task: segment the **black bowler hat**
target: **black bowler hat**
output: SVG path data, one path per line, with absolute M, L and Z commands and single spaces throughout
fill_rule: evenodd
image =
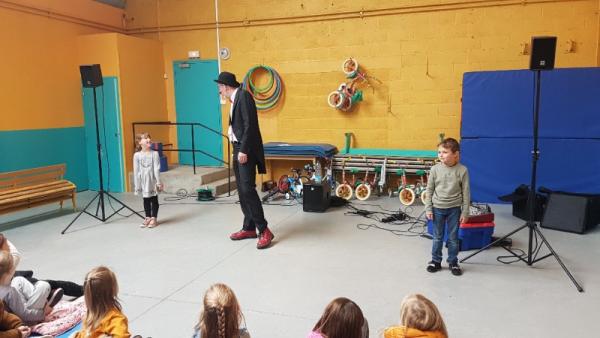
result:
M 224 71 L 219 74 L 218 79 L 214 80 L 215 82 L 232 87 L 236 88 L 240 86 L 240 83 L 236 81 L 236 76 L 233 74 L 229 72 Z

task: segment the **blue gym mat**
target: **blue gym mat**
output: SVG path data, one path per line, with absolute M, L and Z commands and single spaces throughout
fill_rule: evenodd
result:
M 498 202 L 497 197 L 512 192 L 520 183 L 530 184 L 533 142 L 533 126 L 534 72 L 528 70 L 465 72 L 463 80 L 463 98 L 461 130 L 461 160 L 469 168 L 473 200 L 481 202 Z M 568 68 L 541 72 L 539 123 L 539 140 L 540 158 L 538 162 L 538 176 L 537 186 L 544 186 L 553 190 L 587 193 L 600 193 L 600 105 L 600 68 Z
M 533 141 L 529 139 L 518 139 L 486 138 L 484 139 L 462 139 L 461 144 L 461 162 L 466 165 L 469 171 L 472 200 L 478 202 L 501 203 L 496 197 L 511 193 L 520 184 L 530 185 Z M 537 187 L 543 186 L 553 190 L 596 194 L 600 193 L 600 150 L 600 139 L 539 139 L 540 156 L 537 166 Z
M 56 336 L 56 338 L 67 338 L 72 334 L 82 329 L 81 328 L 82 323 L 81 322 L 69 330 L 60 335 Z
M 331 157 L 337 153 L 337 148 L 330 144 L 304 143 L 269 142 L 264 144 L 264 151 L 266 156 L 270 155 L 291 156 L 303 156 L 326 157 Z
M 463 85 L 461 138 L 480 138 L 485 137 L 510 138 L 533 137 L 534 72 L 527 70 L 471 72 L 464 74 Z M 600 138 L 600 68 L 567 68 L 541 72 L 539 123 L 539 138 Z

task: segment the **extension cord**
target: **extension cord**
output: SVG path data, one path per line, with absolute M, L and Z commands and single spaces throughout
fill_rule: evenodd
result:
M 407 217 L 407 215 L 405 213 L 401 212 L 399 214 L 395 214 L 384 218 L 381 220 L 383 223 L 387 223 L 397 221 L 402 221 L 406 219 Z

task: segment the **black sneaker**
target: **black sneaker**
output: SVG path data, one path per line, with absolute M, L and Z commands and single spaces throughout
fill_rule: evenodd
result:
M 50 297 L 48 301 L 48 306 L 50 307 L 54 307 L 62 298 L 64 294 L 64 292 L 62 288 L 58 288 L 52 292 Z
M 462 270 L 458 264 L 459 263 L 450 263 L 449 266 L 450 270 L 453 275 L 458 276 L 462 275 Z
M 427 266 L 427 268 L 426 268 L 428 272 L 433 273 L 438 271 L 442 269 L 441 264 L 442 263 L 438 262 L 430 261 Z

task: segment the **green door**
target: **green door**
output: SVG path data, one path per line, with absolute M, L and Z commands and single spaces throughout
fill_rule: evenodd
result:
M 124 172 L 122 160 L 122 149 L 119 100 L 118 81 L 116 77 L 103 77 L 103 86 L 95 87 L 98 113 L 98 127 L 101 150 L 103 185 L 104 190 L 112 192 L 124 192 L 123 182 Z M 85 129 L 86 151 L 89 185 L 90 190 L 99 190 L 99 173 L 96 131 L 96 122 L 94 106 L 93 88 L 82 88 Z
M 196 165 L 203 166 L 222 166 L 222 162 L 218 160 L 223 158 L 222 151 L 223 139 L 221 135 L 222 128 L 221 113 L 217 84 L 213 80 L 218 77 L 218 65 L 216 60 L 191 60 L 187 61 L 174 61 L 174 71 L 176 118 L 178 123 L 187 122 L 199 123 L 213 130 L 198 126 L 194 126 L 194 148 L 205 153 L 196 152 L 195 159 Z M 190 126 L 177 126 L 178 149 L 192 149 L 192 135 Z M 192 165 L 192 152 L 180 152 L 179 157 L 180 164 Z

